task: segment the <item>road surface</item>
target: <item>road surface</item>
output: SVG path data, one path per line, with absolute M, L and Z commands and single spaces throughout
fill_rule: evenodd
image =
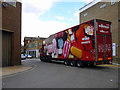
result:
M 93 67 L 87 67 L 81 68 L 69 66 L 65 66 L 64 64 L 60 63 L 52 63 L 42 62 L 38 59 L 27 59 L 22 61 L 22 62 L 24 65 L 25 66 L 34 65 L 36 66 L 32 69 L 21 73 L 16 74 L 11 76 L 5 77 L 2 79 L 3 83 L 3 88 L 118 88 L 118 68 L 114 67 L 99 66 Z

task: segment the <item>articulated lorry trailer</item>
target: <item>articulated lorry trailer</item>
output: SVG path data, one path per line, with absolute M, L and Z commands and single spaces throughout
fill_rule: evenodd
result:
M 111 64 L 112 62 L 112 40 L 111 31 L 112 33 L 111 26 L 111 22 L 103 20 L 98 19 L 94 19 L 73 27 L 67 29 L 49 36 L 48 38 L 43 41 L 43 44 L 41 49 L 40 50 L 40 60 L 43 61 L 50 62 L 53 60 L 60 61 L 64 61 L 64 64 L 66 65 L 79 66 L 77 67 L 89 65 L 92 66 L 102 64 Z

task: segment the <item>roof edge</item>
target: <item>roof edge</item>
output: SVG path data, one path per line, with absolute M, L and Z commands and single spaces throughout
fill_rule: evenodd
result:
M 0 1 L 5 2 L 18 2 L 22 3 L 22 0 L 0 0 Z
M 102 0 L 95 0 L 87 4 L 81 8 L 79 9 L 79 13 L 80 13 L 91 7 L 101 1 Z
M 18 0 L 16 1 L 22 3 L 22 0 Z

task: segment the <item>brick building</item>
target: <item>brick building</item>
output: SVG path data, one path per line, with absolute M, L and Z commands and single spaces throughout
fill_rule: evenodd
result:
M 0 18 L 2 25 L 0 26 L 0 30 L 2 33 L 2 66 L 7 66 L 20 65 L 21 63 L 21 11 L 22 5 L 21 7 L 21 2 L 16 1 L 14 2 L 4 2 L 4 0 L 1 2 L 0 0 L 0 12 L 2 16 L 0 16 Z
M 42 46 L 42 42 L 47 38 L 37 37 L 25 37 L 24 40 L 24 46 L 26 53 L 26 54 L 30 54 L 31 56 L 36 58 L 37 56 L 37 58 L 41 56 L 40 55 L 39 51 Z
M 92 19 L 100 19 L 110 21 L 112 22 L 112 42 L 116 45 L 115 49 L 116 47 L 115 53 L 117 54 L 114 56 L 114 60 L 115 60 L 120 63 L 120 38 L 119 40 L 120 36 L 120 1 L 118 0 L 115 1 L 119 1 L 117 2 L 114 1 L 116 0 L 111 0 L 111 2 L 102 2 L 105 0 L 94 0 L 94 1 L 88 4 L 81 8 L 80 9 L 80 15 L 79 13 L 80 21 L 79 19 L 80 23 L 82 23 Z

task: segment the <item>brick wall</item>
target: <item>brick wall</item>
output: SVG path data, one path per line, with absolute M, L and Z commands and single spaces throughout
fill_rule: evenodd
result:
M 2 29 L 9 32 L 12 32 L 12 65 L 17 65 L 21 64 L 21 12 L 22 6 L 20 2 L 17 2 L 16 5 L 16 7 L 10 5 L 6 3 L 7 5 L 7 7 L 2 7 Z
M 119 20 L 118 25 L 118 45 L 119 43 L 118 52 L 118 58 L 119 60 L 118 60 L 120 64 L 120 2 L 119 1 L 118 8 L 118 16 Z

